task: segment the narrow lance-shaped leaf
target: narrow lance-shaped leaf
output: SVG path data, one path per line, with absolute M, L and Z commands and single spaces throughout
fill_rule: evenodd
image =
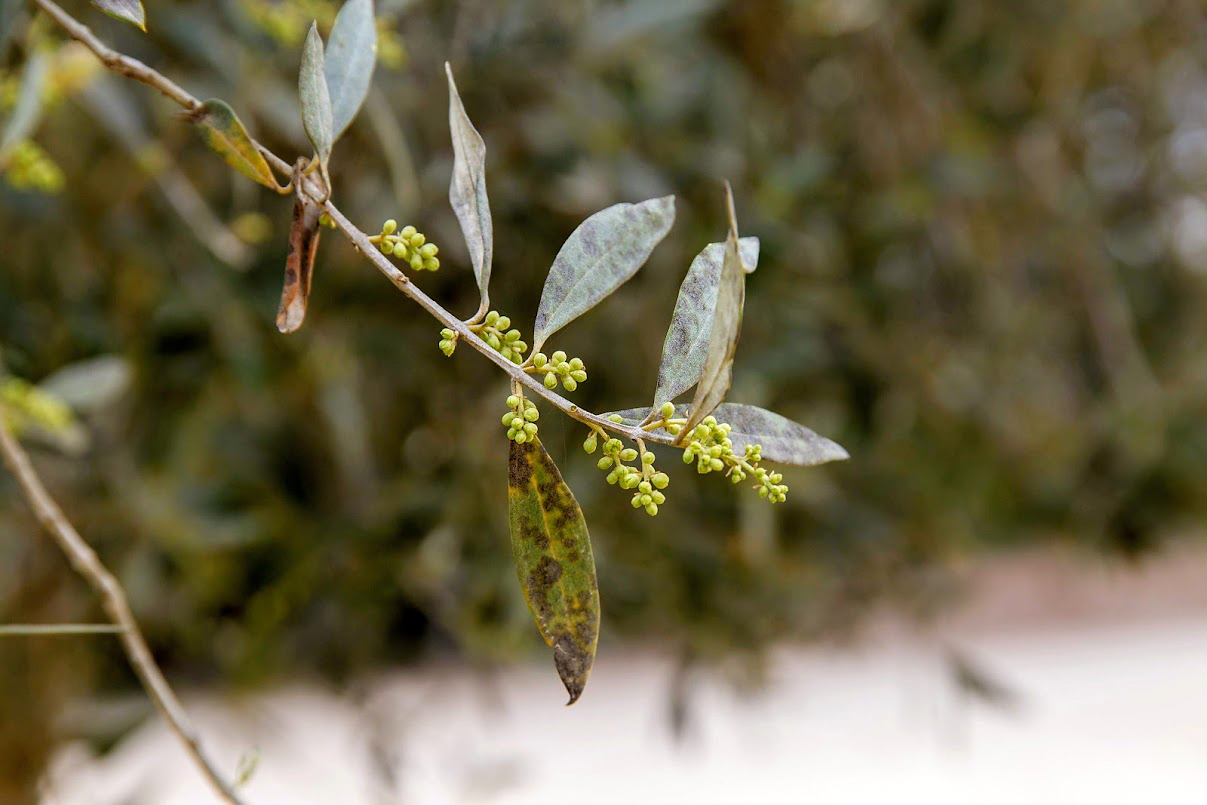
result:
M 269 188 L 277 189 L 275 178 L 264 157 L 252 142 L 243 124 L 230 106 L 220 99 L 209 99 L 194 111 L 187 113 L 187 118 L 198 126 L 198 130 L 208 146 L 223 157 L 228 164 L 246 176 Z
M 489 285 L 493 255 L 493 227 L 486 186 L 484 141 L 468 117 L 458 93 L 450 66 L 445 63 L 449 86 L 449 122 L 454 154 L 454 163 L 449 195 L 450 203 L 461 227 L 478 283 L 481 299 L 479 312 L 485 312 L 489 305 Z
M 320 221 L 322 207 L 312 201 L 302 191 L 302 169 L 305 165 L 305 159 L 300 159 L 294 170 L 295 201 L 290 230 L 285 275 L 276 323 L 280 333 L 294 332 L 302 325 L 306 312 L 314 265 L 321 232 Z
M 325 51 L 325 75 L 332 111 L 333 140 L 338 140 L 356 116 L 368 93 L 376 60 L 377 48 L 377 32 L 372 0 L 346 0 L 335 19 Z
M 535 321 L 533 353 L 539 350 L 549 336 L 598 303 L 631 277 L 643 265 L 654 248 L 670 230 L 675 217 L 674 196 L 666 196 L 635 204 L 623 203 L 611 206 L 589 217 L 571 234 L 557 255 L 547 277 Z
M 36 127 L 42 110 L 43 88 L 49 65 L 49 59 L 43 51 L 35 51 L 28 59 L 21 77 L 16 102 L 0 139 L 0 154 L 7 152 L 12 146 L 29 137 Z
M 711 243 L 693 261 L 681 286 L 670 326 L 665 339 L 653 404 L 655 409 L 663 402 L 672 400 L 698 382 L 705 364 L 724 260 L 725 243 Z M 748 237 L 739 240 L 740 253 L 748 274 L 757 266 L 759 251 L 758 238 Z
M 324 71 L 325 58 L 323 44 L 316 25 L 313 21 L 304 44 L 299 77 L 299 91 L 303 124 L 308 137 L 314 147 L 320 162 L 325 165 L 329 159 L 334 139 L 331 103 Z
M 732 426 L 729 436 L 735 453 L 741 456 L 747 445 L 762 445 L 761 454 L 764 460 L 790 465 L 809 466 L 850 458 L 847 451 L 836 443 L 793 421 L 773 412 L 750 405 L 723 403 L 712 412 L 718 421 Z M 647 417 L 648 409 L 643 407 L 611 412 L 604 416 L 619 415 L 622 424 L 632 427 L 640 425 Z M 675 407 L 675 418 L 685 418 L 689 406 L 680 404 Z
M 600 613 L 596 576 L 588 532 L 580 507 L 539 438 L 522 444 L 510 443 L 509 470 L 510 527 L 514 560 L 523 595 L 544 639 L 554 650 L 555 665 L 573 703 L 580 697 L 593 663 L 599 633 Z
M 738 243 L 738 234 L 731 189 L 726 182 L 726 195 L 730 229 L 725 245 L 718 291 L 706 356 L 698 384 L 687 415 L 687 423 L 682 433 L 681 440 L 722 401 L 729 388 L 732 376 L 732 366 L 740 329 L 745 293 L 745 273 Z
M 144 9 L 141 0 L 92 0 L 93 5 L 112 17 L 131 23 L 145 32 L 146 30 Z

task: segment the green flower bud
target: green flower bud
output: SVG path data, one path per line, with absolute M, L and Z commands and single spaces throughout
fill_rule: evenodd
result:
M 612 414 L 608 416 L 608 420 L 614 423 L 623 423 L 623 417 L 618 414 Z
M 558 386 L 556 375 L 551 373 L 545 375 L 543 383 L 546 388 L 552 390 Z
M 510 428 L 513 419 L 516 415 L 512 412 L 508 412 L 503 415 L 502 420 L 502 424 Z
M 667 426 L 668 432 L 672 435 L 677 435 L 682 431 L 682 426 L 678 424 L 671 424 Z
M 534 422 L 527 422 L 523 427 L 524 431 L 531 435 L 535 435 L 538 430 L 538 425 Z
M 394 246 L 392 243 L 386 240 L 381 240 L 378 245 L 381 252 L 388 256 L 393 254 Z
M 607 456 L 603 456 L 597 463 L 597 467 L 601 470 L 606 470 L 612 467 L 614 462 L 612 458 Z
M 563 388 L 568 392 L 572 392 L 576 390 L 577 386 L 577 382 L 571 378 L 567 378 L 562 381 Z
M 773 472 L 768 476 L 773 484 L 779 484 L 782 479 L 782 474 L 777 472 Z
M 639 491 L 645 494 L 649 494 L 652 490 L 652 485 L 647 481 L 641 481 L 638 486 Z
M 585 366 L 582 360 L 576 357 L 569 361 L 571 369 L 576 371 L 579 370 L 583 370 Z
M 640 497 L 635 495 L 631 500 L 631 504 L 634 509 L 640 508 L 642 505 L 640 501 Z
M 427 240 L 423 233 L 416 232 L 407 237 L 412 246 L 417 249 L 423 246 Z
M 508 360 L 512 360 L 514 356 L 514 353 L 510 346 L 504 343 L 500 351 L 503 357 Z
M 653 516 L 657 515 L 658 511 L 658 505 L 654 501 L 645 506 L 645 510 L 648 515 Z
M 534 406 L 526 409 L 524 413 L 524 418 L 530 422 L 536 422 L 539 418 L 539 412 Z
M 515 436 L 515 440 L 517 444 L 524 444 L 528 439 L 528 434 L 522 430 L 517 432 Z
M 717 421 L 713 415 L 709 415 L 702 422 L 705 426 L 710 427 L 717 425 Z
M 392 248 L 392 252 L 395 257 L 401 259 L 408 259 L 408 250 L 405 244 L 401 242 L 396 242 Z
M 485 319 L 485 323 L 491 326 L 495 326 L 500 318 L 500 314 L 494 310 L 490 310 Z
M 422 256 L 426 258 L 431 258 L 436 256 L 439 250 L 436 244 L 432 243 L 426 243 L 419 249 Z
M 416 252 L 411 255 L 409 262 L 412 269 L 416 271 L 419 271 L 423 269 L 423 257 Z
M 660 472 L 654 474 L 651 478 L 653 486 L 658 489 L 663 489 L 667 487 L 669 483 L 669 476 L 665 473 Z
M 397 221 L 394 219 L 389 219 L 384 222 L 381 230 L 383 235 L 391 235 L 397 228 Z
M 587 377 L 587 373 L 582 370 L 576 370 L 570 372 L 570 378 L 577 383 L 581 383 L 586 381 Z
M 631 448 L 627 448 L 621 451 L 620 456 L 621 460 L 628 462 L 637 459 L 637 450 Z
M 501 343 L 498 337 L 492 333 L 493 334 L 488 335 L 487 340 L 488 345 L 497 350 L 501 348 Z
M 631 473 L 627 475 L 622 483 L 622 487 L 626 489 L 633 489 L 640 483 L 639 475 L 635 473 Z
M 642 455 L 642 463 L 646 465 L 654 464 L 655 459 L 655 455 L 651 452 L 647 452 Z
M 743 476 L 738 472 L 735 471 L 730 477 L 733 484 L 738 484 L 743 480 Z
M 442 329 L 440 334 L 447 339 L 453 339 L 456 335 L 455 331 L 449 328 Z
M 514 440 L 516 436 L 518 431 L 514 428 L 509 428 L 507 432 L 507 436 L 509 440 Z
M 766 499 L 768 496 L 768 490 L 765 486 L 759 488 L 758 492 L 760 499 Z
M 665 503 L 665 496 L 662 492 L 655 491 L 650 494 L 654 503 L 660 505 Z
M 514 342 L 513 347 L 518 353 L 522 353 L 527 351 L 528 347 L 527 343 L 521 340 Z
M 705 460 L 697 461 L 697 472 L 700 474 L 707 474 L 711 469 L 709 464 Z
M 496 328 L 502 331 L 509 329 L 511 324 L 509 317 L 505 316 L 500 316 L 495 324 Z
M 424 270 L 435 271 L 439 269 L 440 265 L 439 259 L 435 257 L 429 257 L 423 259 L 423 266 Z
M 416 230 L 414 226 L 410 225 L 406 225 L 399 233 L 399 236 L 404 239 L 409 239 L 416 234 Z
M 565 351 L 558 350 L 553 353 L 551 357 L 551 361 L 555 364 L 560 364 L 565 362 L 567 357 Z
M 595 432 L 591 432 L 584 442 L 582 447 L 587 454 L 593 454 L 597 448 L 597 435 Z M 600 469 L 605 469 L 605 467 L 600 467 Z
M 720 471 L 724 469 L 724 464 L 722 460 L 718 458 L 711 458 L 710 461 L 710 466 L 713 471 Z
M 610 485 L 615 485 L 618 480 L 618 473 L 614 470 L 606 476 L 606 482 Z
M 533 357 L 533 364 L 538 369 L 542 367 L 547 363 L 548 359 L 544 353 L 538 352 Z
M 675 411 L 675 407 L 673 403 L 668 401 L 663 403 L 659 411 L 664 419 L 668 419 L 672 417 Z
M 688 464 L 692 463 L 695 457 L 693 452 L 690 447 L 684 450 L 683 457 L 683 463 Z

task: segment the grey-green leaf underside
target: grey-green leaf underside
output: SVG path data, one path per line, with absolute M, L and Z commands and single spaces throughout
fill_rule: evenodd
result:
M 665 339 L 653 403 L 655 408 L 663 402 L 672 400 L 698 382 L 705 364 L 722 271 L 725 243 L 711 243 L 694 259 L 681 286 L 670 326 Z M 739 245 L 741 257 L 748 273 L 757 267 L 759 252 L 759 239 L 754 237 L 740 238 Z
M 468 117 L 458 93 L 450 66 L 446 63 L 450 99 L 449 122 L 454 152 L 454 163 L 449 195 L 450 204 L 460 224 L 480 291 L 480 312 L 485 312 L 489 304 L 488 288 L 490 279 L 493 255 L 493 227 L 486 186 L 484 141 Z
M 334 139 L 332 109 L 324 67 L 325 59 L 323 42 L 318 32 L 316 23 L 312 23 L 304 44 L 299 79 L 299 91 L 304 129 L 315 150 L 320 162 L 324 164 L 329 160 Z
M 93 5 L 112 17 L 131 23 L 145 32 L 146 30 L 144 9 L 141 0 L 92 0 Z
M 547 277 L 535 321 L 533 351 L 538 351 L 549 336 L 600 302 L 631 277 L 644 264 L 652 250 L 666 235 L 674 221 L 674 196 L 666 196 L 635 204 L 623 203 L 611 206 L 589 217 L 569 237 L 557 255 Z
M 339 138 L 357 115 L 369 91 L 377 54 L 377 31 L 372 0 L 346 0 L 335 19 L 325 51 L 325 75 L 332 112 L 333 141 Z
M 754 406 L 724 402 L 712 412 L 718 421 L 730 424 L 732 429 L 729 435 L 735 452 L 740 455 L 748 444 L 762 445 L 762 459 L 778 463 L 803 466 L 810 466 L 849 458 L 847 451 L 835 442 L 820 435 L 808 428 L 773 412 Z M 622 419 L 622 423 L 631 427 L 644 423 L 648 408 L 632 408 L 616 412 Z M 688 409 L 688 405 L 676 405 L 675 417 L 684 418 Z

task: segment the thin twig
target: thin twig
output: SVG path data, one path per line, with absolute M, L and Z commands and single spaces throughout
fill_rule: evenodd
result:
M 78 574 L 88 582 L 100 599 L 102 606 L 118 632 L 129 662 L 158 710 L 218 794 L 229 804 L 241 801 L 204 752 L 183 708 L 153 657 L 131 611 L 123 589 L 118 581 L 101 562 L 92 548 L 79 534 L 50 495 L 33 467 L 28 455 L 20 445 L 2 416 L 0 416 L 0 450 L 9 469 L 18 482 L 38 521 L 60 547 Z
M 123 627 L 111 624 L 10 624 L 0 625 L 0 637 L 27 636 L 67 636 L 97 634 L 113 634 L 123 632 Z

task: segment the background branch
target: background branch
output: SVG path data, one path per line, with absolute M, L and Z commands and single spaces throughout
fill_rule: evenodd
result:
M 101 562 L 92 548 L 80 535 L 51 496 L 33 467 L 28 455 L 19 443 L 2 416 L 0 416 L 0 452 L 38 520 L 64 553 L 77 573 L 93 588 L 109 618 L 116 627 L 129 662 L 158 710 L 220 797 L 230 803 L 241 803 L 231 785 L 225 780 L 205 753 L 184 709 L 157 664 L 133 616 L 123 589 L 118 581 Z

